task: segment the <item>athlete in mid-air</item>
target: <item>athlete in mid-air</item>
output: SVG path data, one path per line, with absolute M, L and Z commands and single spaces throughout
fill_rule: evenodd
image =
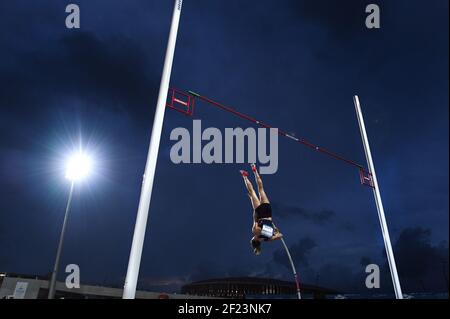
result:
M 253 209 L 253 221 L 252 230 L 253 236 L 251 240 L 251 245 L 255 254 L 258 255 L 261 253 L 261 243 L 264 241 L 270 241 L 279 239 L 283 236 L 273 223 L 272 218 L 272 209 L 268 198 L 264 190 L 262 180 L 256 168 L 255 164 L 251 164 L 251 168 L 255 177 L 258 190 L 259 197 L 255 191 L 252 184 L 248 178 L 249 175 L 246 171 L 242 170 L 240 172 L 244 180 Z

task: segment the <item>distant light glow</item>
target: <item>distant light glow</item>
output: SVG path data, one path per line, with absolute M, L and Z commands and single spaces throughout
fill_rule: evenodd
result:
M 79 152 L 72 155 L 69 159 L 67 163 L 66 170 L 66 178 L 73 182 L 82 180 L 89 176 L 92 170 L 93 163 L 92 158 L 88 155 L 82 152 Z

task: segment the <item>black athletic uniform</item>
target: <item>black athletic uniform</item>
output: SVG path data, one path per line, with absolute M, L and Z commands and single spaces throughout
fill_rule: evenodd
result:
M 267 226 L 273 229 L 274 232 L 275 228 L 271 220 L 267 219 L 272 217 L 272 212 L 271 205 L 268 203 L 261 203 L 255 210 L 255 218 L 257 222 L 259 227 L 264 228 L 262 227 Z M 266 241 L 272 238 L 264 235 L 260 235 L 259 237 L 264 240 Z
M 272 216 L 272 209 L 270 204 L 268 203 L 261 203 L 255 210 L 255 216 L 256 220 L 259 220 L 265 218 L 271 218 Z

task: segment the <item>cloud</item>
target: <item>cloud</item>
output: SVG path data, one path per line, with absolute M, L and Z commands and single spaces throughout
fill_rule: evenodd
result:
M 449 262 L 448 241 L 442 241 L 436 245 L 431 242 L 431 230 L 419 227 L 403 229 L 393 247 L 402 288 L 405 293 L 418 292 L 443 292 L 448 291 Z M 391 277 L 386 259 L 381 262 L 370 257 L 362 256 L 358 265 L 351 266 L 338 263 L 325 263 L 320 266 L 310 265 L 308 257 L 311 252 L 317 245 L 313 238 L 305 237 L 289 248 L 296 267 L 302 268 L 301 275 L 306 282 L 316 281 L 317 285 L 335 289 L 344 293 L 392 293 Z M 365 285 L 365 267 L 372 263 L 380 265 L 381 279 L 381 288 L 376 291 L 368 291 Z M 273 258 L 276 263 L 283 265 L 290 270 L 289 262 L 284 251 L 280 249 L 275 252 Z M 272 273 L 268 267 L 266 271 L 268 275 Z
M 372 261 L 370 257 L 364 256 L 362 257 L 361 257 L 360 261 L 360 265 L 364 267 L 365 267 L 370 264 L 372 264 Z
M 315 24 L 322 26 L 331 32 L 337 37 L 343 37 L 363 33 L 365 24 L 364 23 L 366 17 L 365 8 L 366 4 L 358 0 L 336 1 L 322 1 L 296 0 L 291 2 L 292 9 L 303 19 L 310 21 Z
M 323 224 L 327 222 L 335 216 L 335 212 L 331 210 L 327 210 L 315 211 L 307 210 L 303 208 L 295 206 L 285 205 L 280 203 L 274 202 L 272 205 L 275 215 L 284 218 L 290 217 L 291 215 L 295 215 L 295 217 L 299 217 L 312 222 L 316 224 Z
M 223 277 L 225 272 L 223 270 L 221 266 L 213 262 L 202 262 L 204 263 L 199 263 L 192 271 L 188 277 L 188 282 L 192 282 L 209 279 L 214 278 L 218 278 Z
M 357 228 L 352 222 L 346 221 L 344 221 L 339 223 L 338 227 L 343 230 L 348 232 L 353 233 L 357 230 Z
M 306 267 L 309 266 L 308 256 L 312 249 L 317 246 L 316 242 L 310 237 L 303 237 L 298 242 L 291 246 L 289 248 L 290 253 L 295 265 L 298 267 L 302 266 Z M 291 267 L 285 251 L 280 249 L 274 252 L 273 257 L 274 261 L 290 269 Z
M 258 267 L 256 267 L 250 271 L 249 270 L 248 276 L 250 277 L 269 278 L 283 280 L 290 280 L 292 279 L 292 275 L 291 268 L 288 269 L 280 266 L 279 264 L 275 264 L 271 262 L 263 263 L 262 267 L 256 268 Z
M 408 292 L 425 291 L 429 291 L 433 292 L 440 291 L 448 291 L 449 261 L 448 246 L 448 242 L 444 241 L 435 246 L 431 242 L 431 230 L 419 227 L 407 228 L 402 231 L 393 248 L 399 275 L 403 290 Z M 387 262 L 384 266 L 385 272 L 389 271 Z M 390 280 L 390 276 L 383 276 Z
M 25 49 L 0 63 L 0 83 L 3 88 L 0 98 L 0 105 L 11 110 L 22 111 L 21 118 L 42 114 L 50 106 L 57 108 L 67 108 L 68 103 L 71 99 L 75 98 L 93 106 L 122 112 L 133 108 L 133 116 L 139 120 L 141 113 L 156 92 L 158 77 L 155 70 L 148 66 L 148 53 L 144 52 L 141 46 L 129 38 L 116 35 L 110 38 L 102 39 L 89 32 L 77 32 L 72 34 L 57 37 L 50 46 L 41 46 L 31 49 Z
M 329 288 L 334 289 L 342 293 L 367 293 L 368 291 L 365 285 L 365 280 L 367 275 L 364 271 L 365 267 L 355 268 L 348 266 L 340 264 L 332 263 L 328 263 L 319 268 L 318 275 L 317 285 Z M 371 291 L 368 293 L 375 293 L 375 291 Z

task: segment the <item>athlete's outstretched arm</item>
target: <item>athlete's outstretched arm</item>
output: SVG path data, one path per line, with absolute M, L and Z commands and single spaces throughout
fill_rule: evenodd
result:
M 274 240 L 278 240 L 282 238 L 284 236 L 279 232 L 276 233 L 272 236 L 270 240 L 272 241 Z
M 283 235 L 280 231 L 275 224 L 273 224 L 275 232 L 274 233 L 270 240 L 272 241 L 273 240 L 277 240 L 282 238 L 283 236 Z

